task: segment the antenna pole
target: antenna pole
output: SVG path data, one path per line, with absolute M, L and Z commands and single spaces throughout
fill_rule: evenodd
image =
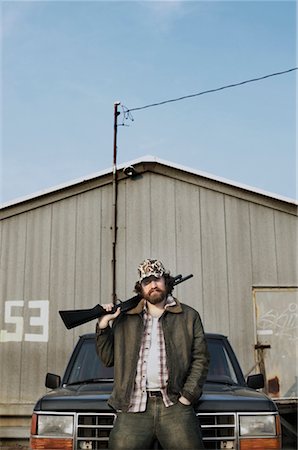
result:
M 117 121 L 118 115 L 121 113 L 118 111 L 118 107 L 120 104 L 120 102 L 114 102 L 114 128 L 113 151 L 113 237 L 112 260 L 112 300 L 115 305 L 117 300 L 116 287 L 116 255 L 117 233 L 117 187 L 118 182 L 117 177 L 117 130 L 118 126 Z

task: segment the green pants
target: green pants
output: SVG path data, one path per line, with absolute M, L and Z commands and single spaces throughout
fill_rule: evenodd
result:
M 155 439 L 158 439 L 163 449 L 172 450 L 200 450 L 204 449 L 201 434 L 199 422 L 192 406 L 187 406 L 183 405 L 179 402 L 169 407 L 165 407 L 162 398 L 158 397 L 148 398 L 147 408 L 145 412 L 133 413 L 119 412 L 109 440 L 109 449 L 114 450 L 146 450 L 151 448 Z

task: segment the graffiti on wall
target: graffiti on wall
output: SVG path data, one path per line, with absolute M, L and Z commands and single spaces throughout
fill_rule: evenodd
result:
M 271 308 L 263 313 L 260 317 L 258 321 L 258 335 L 273 335 L 287 338 L 292 341 L 298 341 L 298 304 L 294 303 L 290 303 L 281 311 Z

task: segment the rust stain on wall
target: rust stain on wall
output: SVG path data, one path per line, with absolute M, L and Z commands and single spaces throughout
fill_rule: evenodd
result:
M 274 395 L 275 396 L 279 396 L 280 386 L 279 379 L 276 375 L 275 377 L 268 380 L 268 391 L 269 393 Z

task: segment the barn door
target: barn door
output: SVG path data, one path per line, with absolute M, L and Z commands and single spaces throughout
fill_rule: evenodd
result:
M 298 288 L 264 288 L 253 290 L 255 313 L 256 335 L 255 347 L 256 355 L 256 361 L 259 367 L 260 371 L 264 374 L 266 382 L 265 389 L 266 393 L 273 398 L 290 398 L 297 397 L 298 393 L 297 376 L 297 354 L 298 332 Z

